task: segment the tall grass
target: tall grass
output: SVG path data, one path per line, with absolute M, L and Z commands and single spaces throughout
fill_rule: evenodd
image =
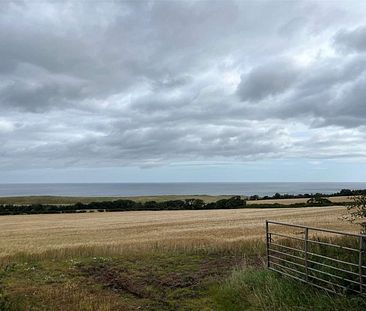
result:
M 309 286 L 280 276 L 273 272 L 261 269 L 259 270 L 247 269 L 234 271 L 230 277 L 212 290 L 212 294 L 217 305 L 218 310 L 224 311 L 257 310 L 271 311 L 318 310 L 326 311 L 347 310 L 357 311 L 366 310 L 366 300 L 358 296 L 345 296 L 331 295 L 324 291 L 320 291 Z
M 0 257 L 0 267 L 15 262 L 39 261 L 44 260 L 61 260 L 73 258 L 94 257 L 125 257 L 148 256 L 163 253 L 184 253 L 195 254 L 193 253 L 206 254 L 218 253 L 225 254 L 244 254 L 247 256 L 255 255 L 262 256 L 265 252 L 265 245 L 264 241 L 257 239 L 242 241 L 223 242 L 211 243 L 205 240 L 200 241 L 194 240 L 179 239 L 175 241 L 152 242 L 124 244 L 115 243 L 96 245 L 82 245 L 71 247 L 65 247 L 46 250 L 42 252 L 29 253 L 25 252 L 20 252 L 13 255 Z

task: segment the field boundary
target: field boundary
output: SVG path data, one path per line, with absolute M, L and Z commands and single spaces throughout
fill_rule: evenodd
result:
M 280 274 L 314 286 L 332 293 L 352 293 L 350 292 L 366 295 L 366 266 L 365 249 L 366 235 L 349 233 L 338 231 L 305 226 L 266 220 L 266 246 L 267 268 Z M 281 230 L 298 230 L 293 234 L 282 233 Z

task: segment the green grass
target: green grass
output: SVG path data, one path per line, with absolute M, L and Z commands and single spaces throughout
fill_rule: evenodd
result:
M 320 310 L 324 311 L 349 310 L 355 311 L 360 310 L 366 310 L 366 300 L 360 297 L 354 296 L 339 296 L 328 294 L 327 292 L 318 290 L 309 286 L 287 278 L 282 277 L 275 273 L 268 270 L 260 269 L 241 269 L 235 271 L 226 279 L 220 284 L 213 288 L 211 294 L 215 303 L 216 310 L 228 310 L 232 311 L 249 310 L 287 311 L 302 310 Z
M 0 311 L 25 310 L 141 310 L 256 310 L 366 310 L 366 301 L 356 296 L 335 296 L 286 278 L 264 269 L 264 243 L 260 241 L 247 241 L 233 248 L 215 248 L 207 247 L 195 249 L 168 249 L 160 247 L 142 250 L 128 250 L 124 251 L 105 248 L 84 248 L 60 252 L 54 251 L 41 254 L 20 254 L 0 261 Z
M 17 261 L 3 263 L 0 271 L 0 284 L 2 284 L 2 292 L 0 300 L 0 310 L 129 310 L 135 310 L 139 308 L 143 310 L 215 310 L 214 303 L 209 294 L 209 288 L 229 275 L 234 267 L 238 267 L 249 260 L 255 261 L 256 255 L 251 259 L 243 257 L 241 253 L 226 251 L 168 251 L 164 251 L 141 254 L 131 254 L 97 257 L 85 256 L 63 259 L 53 259 L 51 255 L 42 259 L 35 257 L 19 257 Z

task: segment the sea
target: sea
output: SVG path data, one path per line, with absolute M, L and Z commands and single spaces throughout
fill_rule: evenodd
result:
M 271 196 L 276 193 L 285 194 L 303 194 L 320 193 L 329 194 L 338 192 L 342 189 L 366 189 L 366 182 L 198 182 L 186 182 L 178 183 L 173 183 L 46 183 L 0 184 L 0 197 L 15 196 L 88 196 L 143 196 L 166 195 L 248 195 Z

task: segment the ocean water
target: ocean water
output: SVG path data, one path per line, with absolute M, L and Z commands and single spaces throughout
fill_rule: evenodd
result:
M 74 196 L 132 196 L 155 195 L 198 195 L 202 194 L 213 195 L 252 195 L 256 194 L 262 196 L 267 195 L 271 196 L 277 192 L 283 194 L 295 194 L 314 193 L 318 192 L 328 194 L 337 192 L 343 189 L 366 189 L 366 182 L 346 182 L 342 183 L 336 182 L 327 183 L 321 182 L 251 182 L 246 182 L 226 183 L 215 182 L 211 183 L 61 183 L 40 184 L 35 183 L 31 184 L 0 184 L 0 196 L 29 196 L 33 195 Z

